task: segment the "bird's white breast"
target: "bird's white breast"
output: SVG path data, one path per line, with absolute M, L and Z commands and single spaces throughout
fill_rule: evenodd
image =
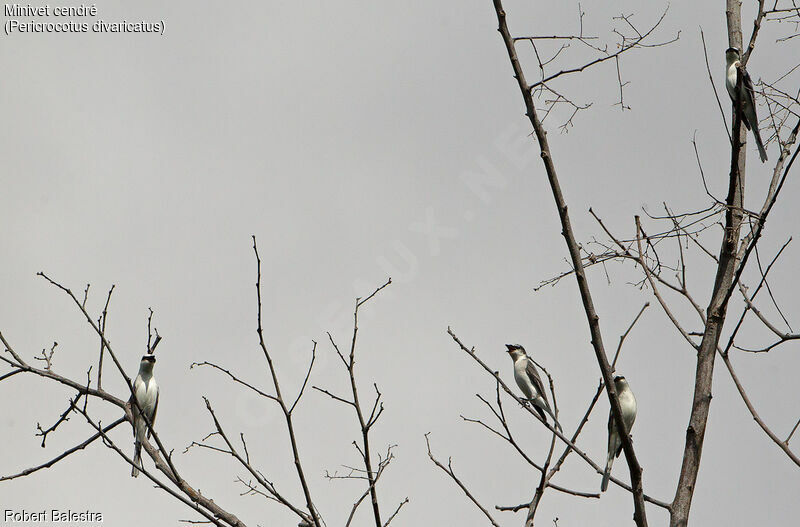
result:
M 143 412 L 148 416 L 152 415 L 154 411 L 158 393 L 158 387 L 154 377 L 150 376 L 148 379 L 137 378 L 135 385 L 135 392 L 137 401 Z
M 623 391 L 619 392 L 619 399 L 623 420 L 627 430 L 630 430 L 635 419 L 637 411 L 637 405 L 636 400 L 631 390 L 628 389 Z
M 534 397 L 535 391 L 534 387 L 532 386 L 526 370 L 527 370 L 528 361 L 527 357 L 522 357 L 514 362 L 514 375 L 516 382 L 527 398 L 530 398 Z
M 736 100 L 736 96 L 737 72 L 738 74 L 737 67 L 738 61 L 736 61 L 729 65 L 727 69 L 726 84 L 726 88 L 732 100 Z

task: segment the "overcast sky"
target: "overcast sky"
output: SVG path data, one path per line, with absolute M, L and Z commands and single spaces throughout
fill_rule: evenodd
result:
M 410 500 L 392 525 L 486 525 L 486 520 L 427 458 L 423 433 L 429 432 L 434 453 L 453 467 L 487 507 L 529 502 L 539 478 L 507 445 L 459 416 L 491 418 L 474 394 L 493 397 L 495 384 L 445 333 L 448 325 L 513 387 L 506 342 L 521 342 L 555 376 L 561 424 L 574 430 L 593 395 L 600 377 L 574 279 L 534 292 L 536 284 L 568 268 L 554 203 L 489 0 L 436 2 L 103 2 L 86 22 L 162 21 L 162 34 L 2 34 L 0 96 L 6 125 L 0 128 L 0 255 L 0 331 L 27 360 L 57 340 L 54 371 L 82 380 L 97 359 L 98 339 L 66 296 L 35 275 L 41 270 L 78 292 L 91 282 L 87 306 L 97 317 L 113 283 L 107 336 L 132 376 L 146 344 L 148 307 L 162 336 L 155 373 L 161 387 L 157 430 L 190 484 L 250 525 L 293 526 L 298 520 L 272 501 L 241 494 L 235 477 L 245 475 L 228 456 L 184 447 L 213 430 L 201 396 L 208 396 L 231 435 L 245 433 L 255 465 L 294 501 L 302 502 L 282 418 L 273 404 L 245 393 L 215 371 L 188 368 L 193 361 L 214 360 L 266 390 L 270 383 L 256 337 L 255 261 L 250 235 L 257 236 L 263 273 L 265 335 L 287 393 L 294 394 L 302 383 L 313 339 L 320 343 L 311 383 L 344 394 L 347 378 L 324 333 L 346 346 L 352 333 L 352 303 L 392 277 L 393 284 L 361 309 L 358 378 L 364 395 L 376 381 L 386 404 L 372 441 L 377 452 L 393 444 L 395 458 L 379 484 L 385 517 L 407 496 Z M 722 97 L 726 40 L 724 4 L 673 3 L 653 42 L 681 38 L 672 45 L 631 52 L 620 62 L 627 111 L 620 111 L 617 73 L 612 62 L 554 85 L 578 104 L 593 103 L 564 134 L 558 128 L 568 114 L 553 113 L 544 122 L 579 241 L 605 238 L 587 210 L 592 207 L 618 235 L 630 238 L 635 214 L 707 207 L 691 140 L 694 134 L 711 192 L 725 196 L 730 147 L 705 68 L 699 29 L 704 28 L 714 80 Z M 642 278 L 630 264 L 612 264 L 588 272 L 607 349 L 611 351 L 644 302 L 653 302 L 627 340 L 619 364 L 640 404 L 633 435 L 647 494 L 669 502 L 675 493 L 691 402 L 696 357 L 646 290 L 630 284 Z M 797 519 L 798 468 L 758 429 L 718 361 L 708 430 L 691 518 L 695 525 L 790 525 Z M 107 526 L 172 525 L 198 516 L 130 470 L 114 452 L 97 443 L 45 471 L 0 485 L 0 509 L 68 509 L 102 512 Z M 296 412 L 300 449 L 316 502 L 329 526 L 342 525 L 363 484 L 325 479 L 324 474 L 358 464 L 357 423 L 349 409 L 309 390 Z M 16 376 L 0 384 L 0 476 L 43 462 L 91 435 L 87 425 L 75 415 L 40 447 L 35 424 L 52 425 L 73 393 L 34 377 Z M 782 439 L 797 420 L 798 344 L 789 343 L 765 355 L 731 354 L 755 407 Z M 541 524 L 615 526 L 631 522 L 631 495 L 613 485 L 598 501 L 547 491 L 536 517 Z M 514 35 L 564 35 L 578 31 L 578 3 L 507 2 L 509 22 Z M 774 80 L 796 63 L 799 39 L 774 44 L 793 29 L 767 23 L 748 67 L 754 79 Z M 613 16 L 632 13 L 642 29 L 657 20 L 666 4 L 644 12 L 637 1 L 583 4 L 583 31 L 615 44 Z M 789 178 L 760 245 L 762 261 L 770 258 L 797 229 L 797 178 Z M 798 327 L 797 247 L 791 244 L 772 272 L 773 293 L 793 327 Z M 550 435 L 510 400 L 505 407 L 517 437 L 535 460 L 543 461 Z M 578 443 L 600 464 L 605 456 L 608 403 L 604 395 Z M 573 454 L 554 482 L 577 490 L 597 492 L 601 478 Z M 706 304 L 715 272 L 697 251 L 690 253 L 688 283 L 699 303 Z M 759 164 L 751 140 L 748 155 L 749 207 L 758 209 L 771 166 Z M 597 56 L 573 42 L 556 68 L 563 69 Z M 742 345 L 768 344 L 769 335 L 753 323 L 744 326 Z M 126 388 L 112 368 L 105 369 L 104 387 L 124 399 Z M 88 408 L 107 424 L 119 417 L 119 411 L 91 400 Z M 701 327 L 677 297 L 667 297 L 689 330 Z M 112 435 L 125 450 L 134 448 L 127 424 Z M 503 525 L 522 525 L 524 513 L 495 513 Z M 666 525 L 664 510 L 649 507 L 650 525 Z M 522 51 L 531 80 L 537 77 L 531 53 Z M 613 474 L 628 482 L 626 464 L 620 459 Z M 743 26 L 751 28 L 752 6 L 746 5 Z M 665 244 L 664 255 L 674 264 L 678 252 Z M 372 522 L 365 505 L 356 524 Z M 709 247 L 718 250 L 718 228 Z

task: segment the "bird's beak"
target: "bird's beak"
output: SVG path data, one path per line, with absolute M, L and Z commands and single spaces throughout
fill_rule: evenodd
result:
M 511 353 L 510 352 L 514 349 L 512 345 L 506 344 L 507 350 L 507 352 Z

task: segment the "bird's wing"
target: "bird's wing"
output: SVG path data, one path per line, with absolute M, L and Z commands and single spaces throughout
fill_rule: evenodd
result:
M 765 148 L 759 132 L 759 122 L 756 110 L 755 97 L 755 91 L 749 73 L 745 70 L 742 81 L 744 92 L 744 111 L 745 117 L 744 121 L 748 129 L 752 129 L 758 149 L 761 161 L 763 162 L 767 161 L 767 156 Z
M 613 413 L 610 409 L 609 413 L 608 430 L 609 433 L 608 448 L 609 451 L 612 447 L 612 438 L 618 435 L 617 432 L 613 416 Z M 622 450 L 622 441 L 620 440 L 615 452 L 614 453 L 614 457 L 619 457 Z
M 744 71 L 744 76 L 742 80 L 742 84 L 745 90 L 746 95 L 749 101 L 754 101 L 754 93 L 755 93 L 753 84 L 750 76 L 746 69 Z
M 526 373 L 540 396 L 549 404 L 545 390 L 543 384 L 536 368 L 533 362 L 528 358 L 526 369 Z
M 737 68 L 737 84 L 740 71 L 743 72 L 743 76 L 741 80 L 742 94 L 743 117 L 742 122 L 749 131 L 753 125 L 748 117 L 747 112 L 748 106 L 754 110 L 754 90 L 752 81 L 746 69 L 742 68 Z
M 154 426 L 157 412 L 158 404 L 160 393 L 160 388 L 156 393 L 156 398 L 154 406 L 153 413 L 150 423 L 152 428 Z M 148 429 L 147 437 L 150 438 L 151 434 L 150 430 Z
M 749 123 L 751 126 L 751 128 L 758 128 L 758 120 L 756 111 L 755 98 L 755 92 L 752 80 L 748 72 L 745 69 L 744 73 L 743 84 L 745 91 L 746 102 L 748 103 L 752 112 L 752 117 L 755 122 Z
M 143 382 L 141 379 L 141 377 L 137 376 L 134 381 L 133 384 L 133 391 L 129 399 L 129 401 L 131 405 L 132 410 L 136 409 L 135 408 L 135 404 L 133 403 L 133 399 L 135 396 L 139 388 L 142 384 Z

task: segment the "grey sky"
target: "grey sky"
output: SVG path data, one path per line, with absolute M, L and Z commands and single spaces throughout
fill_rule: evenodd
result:
M 34 275 L 41 270 L 77 291 L 92 283 L 88 305 L 98 314 L 110 284 L 116 284 L 107 332 L 132 374 L 146 342 L 147 308 L 155 309 L 155 325 L 163 336 L 155 372 L 162 389 L 157 428 L 190 482 L 249 525 L 296 525 L 284 509 L 259 497 L 240 497 L 232 459 L 183 447 L 212 431 L 201 396 L 208 396 L 231 433 L 245 432 L 256 464 L 291 497 L 300 498 L 281 418 L 272 406 L 249 396 L 214 372 L 188 368 L 193 361 L 214 360 L 267 388 L 255 332 L 255 262 L 249 236 L 256 234 L 263 263 L 265 331 L 287 391 L 293 393 L 301 384 L 313 338 L 320 342 L 312 383 L 342 392 L 347 378 L 324 335 L 327 329 L 344 345 L 350 337 L 353 301 L 393 277 L 394 284 L 362 309 L 358 368 L 363 391 L 378 382 L 387 407 L 373 438 L 377 449 L 398 445 L 379 494 L 387 512 L 408 495 L 396 525 L 486 525 L 484 518 L 426 457 L 424 432 L 439 458 L 453 457 L 454 467 L 488 507 L 529 501 L 538 479 L 507 446 L 458 416 L 489 417 L 473 394 L 493 395 L 493 382 L 446 335 L 448 325 L 513 385 L 505 342 L 519 342 L 556 377 L 561 424 L 574 429 L 594 392 L 599 374 L 574 280 L 533 293 L 533 286 L 565 269 L 565 249 L 554 205 L 502 42 L 490 2 L 435 2 L 102 2 L 96 19 L 165 21 L 164 35 L 18 34 L 0 37 L 2 188 L 0 195 L 0 331 L 27 358 L 58 341 L 53 368 L 80 380 L 96 360 L 98 341 L 65 296 Z M 615 107 L 619 88 L 612 63 L 558 85 L 577 101 L 593 104 L 564 135 L 553 118 L 545 122 L 579 241 L 602 234 L 587 211 L 590 205 L 616 233 L 629 237 L 642 206 L 660 213 L 663 200 L 678 211 L 707 206 L 690 140 L 695 132 L 709 187 L 719 197 L 726 193 L 729 147 L 705 68 L 698 27 L 703 27 L 718 90 L 723 98 L 725 25 L 723 4 L 673 3 L 657 39 L 681 38 L 671 46 L 629 53 L 622 62 L 627 112 Z M 790 525 L 797 519 L 798 471 L 752 421 L 721 362 L 717 365 L 709 429 L 692 514 L 693 525 Z M 691 401 L 695 356 L 654 303 L 626 342 L 620 365 L 640 403 L 633 435 L 648 494 L 669 502 L 678 475 Z M 47 471 L 0 486 L 0 508 L 100 510 L 108 526 L 170 525 L 193 516 L 190 511 L 131 472 L 114 453 L 97 443 Z M 319 508 L 330 526 L 342 524 L 361 487 L 349 481 L 327 481 L 322 474 L 357 462 L 355 417 L 319 393 L 308 392 L 297 415 L 301 450 Z M 40 448 L 34 425 L 54 423 L 71 393 L 30 377 L 0 382 L 1 475 L 41 462 L 88 436 L 87 425 L 74 417 Z M 734 355 L 734 362 L 759 413 L 783 438 L 797 419 L 797 345 L 789 343 L 766 355 Z M 650 293 L 627 284 L 639 277 L 630 264 L 613 264 L 589 273 L 607 348 L 612 348 Z M 630 495 L 613 486 L 600 500 L 585 500 L 548 491 L 537 515 L 541 524 L 619 526 L 633 516 Z M 565 34 L 577 28 L 577 4 L 508 2 L 509 23 L 514 34 Z M 776 79 L 798 55 L 797 39 L 775 46 L 778 28 L 768 25 L 748 67 L 753 78 Z M 760 246 L 766 260 L 796 231 L 796 178 L 788 181 Z M 612 39 L 610 17 L 635 11 L 642 27 L 657 19 L 661 5 L 645 12 L 637 1 L 604 6 L 583 2 L 585 32 Z M 797 323 L 796 248 L 791 244 L 772 274 L 775 293 L 791 322 Z M 608 405 L 604 396 L 579 442 L 596 461 L 604 460 Z M 509 402 L 514 430 L 537 459 L 544 457 L 550 436 Z M 599 490 L 600 477 L 572 455 L 556 482 L 582 490 Z M 688 282 L 703 305 L 713 284 L 713 270 L 694 253 Z M 759 197 L 770 174 L 750 143 L 748 185 Z M 104 381 L 122 398 L 125 388 L 109 367 Z M 755 345 L 770 337 L 754 324 L 744 338 Z M 133 450 L 129 426 L 113 435 L 120 445 Z M 651 507 L 650 525 L 665 525 L 667 514 Z M 521 515 L 496 513 L 506 526 L 522 524 Z M 90 402 L 106 424 L 119 415 Z M 494 174 L 493 184 L 470 185 L 476 174 Z M 693 314 L 678 307 L 677 314 L 694 330 Z M 625 462 L 616 462 L 614 475 L 628 481 Z M 357 524 L 369 525 L 366 507 Z

